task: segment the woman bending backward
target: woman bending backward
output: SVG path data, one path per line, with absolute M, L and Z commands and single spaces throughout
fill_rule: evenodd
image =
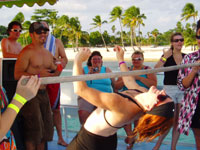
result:
M 91 114 L 87 119 L 85 123 L 74 139 L 72 140 L 67 149 L 68 150 L 100 150 L 104 149 L 115 150 L 117 149 L 117 138 L 116 133 L 118 129 L 131 122 L 139 117 L 141 117 L 137 126 L 132 134 L 134 136 L 136 136 L 136 142 L 146 141 L 150 141 L 152 140 L 170 128 L 173 122 L 173 114 L 174 104 L 172 100 L 168 97 L 164 91 L 160 91 L 153 86 L 148 90 L 136 84 L 134 77 L 130 76 L 125 76 L 123 80 L 128 90 L 118 93 L 109 93 L 101 92 L 92 88 L 89 88 L 84 81 L 80 81 L 74 82 L 74 89 L 75 93 L 87 100 L 89 102 L 98 107 Z M 73 71 L 73 75 L 83 75 L 82 67 L 82 63 L 87 60 L 90 55 L 91 55 L 91 51 L 87 48 L 83 48 L 75 57 Z M 129 71 L 124 61 L 124 52 L 118 45 L 114 48 L 120 67 L 120 71 Z

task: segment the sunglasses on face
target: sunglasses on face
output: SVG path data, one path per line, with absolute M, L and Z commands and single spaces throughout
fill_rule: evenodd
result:
M 96 61 L 100 61 L 102 59 L 100 58 L 94 58 L 91 60 Z
M 180 41 L 181 42 L 185 41 L 184 40 L 183 38 L 181 39 L 174 39 L 173 42 L 177 42 L 176 43 Z
M 197 35 L 196 34 L 196 39 L 200 40 L 200 34 L 199 36 Z
M 22 30 L 20 29 L 11 29 L 12 32 L 20 32 L 21 34 Z
M 141 57 L 137 58 L 132 58 L 132 61 L 139 61 L 143 60 L 143 58 L 139 58 Z
M 42 34 L 47 34 L 47 31 L 41 30 L 36 30 L 35 33 L 39 35 Z
M 163 95 L 161 94 L 157 96 L 157 98 L 159 101 L 163 101 L 168 98 L 171 98 L 167 95 Z

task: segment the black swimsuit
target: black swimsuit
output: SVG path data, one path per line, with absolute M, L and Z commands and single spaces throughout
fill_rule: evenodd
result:
M 82 126 L 81 130 L 78 133 L 70 143 L 67 148 L 67 150 L 116 150 L 117 148 L 117 135 L 116 133 L 110 136 L 106 137 L 97 135 L 92 133 L 88 131 Z M 116 93 L 123 97 L 127 98 L 140 107 L 135 101 L 135 100 L 128 96 L 128 95 L 120 93 Z M 106 119 L 105 114 L 106 110 L 104 110 L 104 118 L 108 125 L 114 128 L 118 128 L 117 129 L 120 127 L 115 127 L 111 125 L 110 124 Z M 141 91 L 135 90 L 136 91 L 140 93 L 141 93 Z
M 115 93 L 118 94 L 123 97 L 126 98 L 127 98 L 134 103 L 139 107 L 141 108 L 136 102 L 136 101 L 129 96 L 125 94 L 121 93 L 117 93 L 119 92 Z M 111 125 L 106 118 L 105 114 L 106 112 L 106 110 L 104 110 L 104 118 L 106 122 L 110 127 L 114 128 L 119 129 L 123 127 L 125 126 L 120 127 L 116 127 Z M 130 89 L 128 90 L 133 90 L 138 92 L 139 93 L 143 93 L 139 90 L 135 89 Z

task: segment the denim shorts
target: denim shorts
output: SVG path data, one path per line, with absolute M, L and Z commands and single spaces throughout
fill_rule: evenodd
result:
M 184 95 L 184 91 L 181 91 L 178 87 L 177 85 L 164 85 L 164 88 L 163 89 L 165 90 L 166 94 L 170 96 L 174 102 L 175 103 L 181 103 L 182 100 Z

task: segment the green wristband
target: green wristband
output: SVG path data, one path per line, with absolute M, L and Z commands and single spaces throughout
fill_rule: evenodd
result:
M 15 95 L 13 99 L 19 102 L 23 105 L 28 101 L 23 97 L 20 95 L 16 93 L 15 94 Z
M 10 104 L 9 103 L 8 108 L 13 109 L 18 115 L 19 109 L 16 105 L 12 104 Z

